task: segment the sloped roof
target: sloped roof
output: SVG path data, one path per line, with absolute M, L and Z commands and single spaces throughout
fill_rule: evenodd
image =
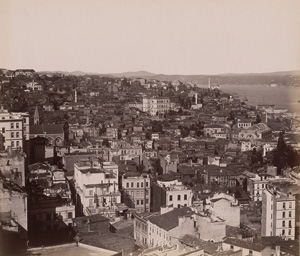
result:
M 149 220 L 150 222 L 167 231 L 168 231 L 178 226 L 179 224 L 178 218 L 181 216 L 191 216 L 194 212 L 188 207 L 183 207 L 181 208 L 176 208 L 173 210 L 161 215 L 157 216 L 150 217 Z
M 44 134 L 43 126 L 41 125 L 30 125 L 30 129 L 28 130 L 30 130 L 30 134 Z
M 243 240 L 231 238 L 227 238 L 224 240 L 224 244 L 225 243 L 241 247 L 242 248 L 248 249 L 260 252 L 261 251 L 268 245 L 262 245 L 264 244 L 250 242 Z
M 47 134 L 63 134 L 63 125 L 61 124 L 52 124 L 48 125 L 44 125 L 44 130 L 46 133 Z
M 51 124 L 49 125 L 30 125 L 30 134 L 38 134 L 36 135 L 43 134 L 63 134 L 63 125 L 61 124 Z

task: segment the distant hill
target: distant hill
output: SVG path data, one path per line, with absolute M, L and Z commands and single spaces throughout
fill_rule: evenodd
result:
M 134 72 L 130 72 L 116 73 L 112 73 L 108 74 L 116 77 L 118 77 L 136 78 L 138 77 L 142 78 L 146 78 L 156 76 L 156 74 L 146 71 L 138 71 Z
M 168 81 L 172 81 L 177 80 L 185 83 L 189 82 L 202 85 L 208 85 L 208 79 L 210 78 L 212 84 L 220 84 L 218 85 L 233 84 L 247 85 L 256 84 L 263 84 L 268 85 L 273 84 L 289 86 L 300 86 L 300 70 L 296 70 L 294 71 L 285 71 L 265 73 L 231 73 L 212 75 L 177 75 L 157 74 L 146 71 L 127 72 L 119 73 L 100 74 L 98 73 L 88 73 L 80 71 L 66 72 L 67 71 L 45 72 L 37 72 L 40 73 L 62 73 L 68 75 L 80 76 L 87 75 L 95 75 L 113 77 L 139 78 L 143 78 L 153 80 Z

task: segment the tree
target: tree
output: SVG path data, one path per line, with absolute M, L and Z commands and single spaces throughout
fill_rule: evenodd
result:
M 276 165 L 278 172 L 278 174 L 280 174 L 282 169 L 287 165 L 287 154 L 286 149 L 287 149 L 283 136 L 284 135 L 282 131 L 279 135 L 277 146 L 278 147 L 274 150 L 273 159 L 273 163 L 275 167 Z
M 259 114 L 257 114 L 256 117 L 256 119 L 255 123 L 259 123 L 262 122 L 261 118 Z
M 102 144 L 103 145 L 107 147 L 110 147 L 109 140 L 106 138 L 104 138 Z
M 65 142 L 69 142 L 69 123 L 66 121 L 64 124 L 63 128 L 64 132 L 64 136 Z

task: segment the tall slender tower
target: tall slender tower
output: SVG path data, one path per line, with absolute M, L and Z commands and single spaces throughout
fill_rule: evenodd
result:
M 75 88 L 75 98 L 74 96 L 75 100 L 75 103 L 77 103 L 77 90 Z
M 39 112 L 37 104 L 35 109 L 34 116 L 34 124 L 37 125 L 40 123 L 39 116 Z
M 208 83 L 208 89 L 211 89 L 210 77 L 209 76 Z

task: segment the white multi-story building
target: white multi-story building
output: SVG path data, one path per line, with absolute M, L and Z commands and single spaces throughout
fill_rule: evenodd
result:
M 87 162 L 80 162 L 74 164 L 74 178 L 75 186 L 77 193 L 77 203 L 80 202 L 80 206 L 82 211 L 85 215 L 97 214 L 101 214 L 105 216 L 110 217 L 114 216 L 115 212 L 115 204 L 121 202 L 121 195 L 118 189 L 118 166 L 111 162 L 104 162 L 102 163 L 85 161 Z
M 248 191 L 250 196 L 253 201 L 262 201 L 262 198 L 264 190 L 268 188 L 269 178 L 273 176 L 267 175 L 260 174 L 262 175 L 257 175 L 253 178 L 249 178 L 248 181 Z
M 158 180 L 157 183 L 153 183 L 153 211 L 160 211 L 161 206 L 162 207 L 167 207 L 171 206 L 174 208 L 178 208 L 184 206 L 191 207 L 192 205 L 192 198 L 193 194 L 192 190 L 187 187 L 180 182 L 176 179 L 175 180 L 169 181 Z
M 289 185 L 293 184 L 293 180 L 289 178 L 282 177 L 270 175 L 271 174 L 260 174 L 248 179 L 248 189 L 249 195 L 253 201 L 262 201 L 262 197 L 265 190 L 267 189 L 275 183 L 275 184 L 278 182 L 282 184 L 286 184 Z
M 275 190 L 277 189 L 270 188 L 265 190 L 263 194 L 262 203 L 262 220 L 261 235 L 262 237 L 273 236 L 280 236 L 285 239 L 289 239 L 294 240 L 295 238 L 295 197 L 289 193 L 285 194 Z
M 239 207 L 238 202 L 235 198 L 235 197 L 228 194 L 222 193 L 218 193 L 220 194 L 216 194 L 210 198 L 207 199 L 205 208 L 211 213 L 216 216 L 226 221 L 226 225 L 227 225 L 235 227 L 240 227 L 240 205 Z
M 124 174 L 122 177 L 122 188 L 124 195 L 124 202 L 127 206 L 131 208 L 135 208 L 137 212 L 143 213 L 144 212 L 150 212 L 150 199 L 151 201 L 150 192 L 151 192 L 150 185 L 150 179 L 149 175 L 145 174 Z
M 24 113 L 20 112 L 20 113 L 9 112 L 1 107 L 0 112 L 0 133 L 3 135 L 4 139 L 4 147 L 6 150 L 9 146 L 13 149 L 22 149 L 24 146 L 24 140 L 29 140 L 29 114 L 24 112 Z
M 142 146 L 138 145 L 133 145 L 128 143 L 122 142 L 120 143 L 113 143 L 108 153 L 109 161 L 112 161 L 113 157 L 116 156 L 120 156 L 120 160 L 134 160 L 135 158 L 139 158 L 139 162 L 141 160 L 143 152 L 142 150 Z
M 179 239 L 186 234 L 196 235 L 196 231 L 193 216 L 194 212 L 188 207 L 184 207 L 180 208 L 176 208 L 165 213 L 161 214 L 142 215 L 136 214 L 134 220 L 134 237 L 136 241 L 136 244 L 144 248 L 151 248 L 159 246 L 172 246 L 178 243 Z
M 173 104 L 171 103 L 170 98 L 166 97 L 143 97 L 142 102 L 142 111 L 145 112 L 149 113 L 150 115 L 154 115 L 163 114 L 167 112 L 172 109 Z

